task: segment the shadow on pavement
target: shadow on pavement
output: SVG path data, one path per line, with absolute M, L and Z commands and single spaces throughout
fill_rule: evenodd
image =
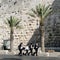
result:
M 19 58 L 2 58 L 4 59 L 0 59 L 1 60 L 23 60 Z

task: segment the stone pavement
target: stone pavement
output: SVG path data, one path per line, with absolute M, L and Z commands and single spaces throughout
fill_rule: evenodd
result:
M 44 52 L 40 52 L 39 55 L 40 56 L 22 56 L 12 55 L 4 54 L 6 55 L 2 54 L 4 55 L 0 55 L 0 60 L 60 60 L 60 52 L 55 52 L 49 53 L 45 52 L 44 54 Z
M 41 56 L 43 57 L 39 56 L 18 56 L 6 55 L 0 55 L 0 60 L 60 60 L 60 57 L 51 57 Z
M 42 52 L 37 55 L 41 56 L 50 57 L 60 57 L 60 52 L 52 52 L 50 53 L 46 52 Z

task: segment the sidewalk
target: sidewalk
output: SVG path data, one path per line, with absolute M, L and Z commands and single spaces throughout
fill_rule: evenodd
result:
M 38 56 L 45 57 L 60 57 L 60 52 L 54 52 L 48 53 L 50 52 L 44 52 L 38 51 Z M 13 53 L 7 52 L 9 51 L 0 50 L 0 55 L 14 55 L 12 56 L 17 55 L 18 55 L 19 51 L 14 51 Z
M 38 55 L 39 56 L 51 57 L 60 57 L 60 52 L 51 52 L 53 53 L 45 52 L 39 52 Z
M 0 55 L 0 60 L 60 60 L 60 57 L 47 57 L 43 56 L 45 57 L 39 56 L 19 56 L 7 55 Z

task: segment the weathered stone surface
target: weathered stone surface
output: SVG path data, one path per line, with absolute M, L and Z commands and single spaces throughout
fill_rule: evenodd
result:
M 5 21 L 7 17 L 8 19 L 11 15 L 16 17 L 17 18 L 22 19 L 21 24 L 23 28 L 24 29 L 18 30 L 15 29 L 14 32 L 14 48 L 17 49 L 17 48 L 19 44 L 19 43 L 23 42 L 24 46 L 25 45 L 29 42 L 29 39 L 30 41 L 33 35 L 34 35 L 35 38 L 36 38 L 37 34 L 39 34 L 39 30 L 37 30 L 39 27 L 39 21 L 37 18 L 29 17 L 31 16 L 27 15 L 28 11 L 29 13 L 31 8 L 35 8 L 36 5 L 40 3 L 48 5 L 46 4 L 54 4 L 52 3 L 56 0 L 42 0 L 44 1 L 40 0 L 0 0 L 0 46 L 2 46 L 3 42 L 3 40 L 5 40 L 9 39 L 10 31 L 8 26 L 4 24 L 4 19 Z M 54 17 L 54 14 L 51 18 L 52 21 Z M 35 36 L 34 33 L 36 29 L 37 31 L 35 34 Z M 52 23 L 51 21 L 50 23 Z M 37 40 L 35 39 L 33 39 L 35 40 Z M 57 4 L 58 6 L 58 3 Z M 56 15 L 56 14 L 55 13 L 55 15 Z

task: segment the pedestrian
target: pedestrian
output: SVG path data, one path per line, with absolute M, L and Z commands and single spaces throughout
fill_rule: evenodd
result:
M 22 51 L 23 49 L 22 44 L 24 43 L 20 43 L 18 47 L 19 51 L 19 55 L 22 56 Z
M 38 49 L 39 47 L 37 42 L 34 47 L 35 52 L 34 53 L 37 57 L 38 55 Z

